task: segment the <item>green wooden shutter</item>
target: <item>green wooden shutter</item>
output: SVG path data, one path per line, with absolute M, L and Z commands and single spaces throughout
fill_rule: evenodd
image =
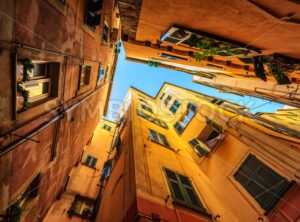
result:
M 212 127 L 213 129 L 219 133 L 222 133 L 223 132 L 222 128 L 223 127 L 214 121 L 208 118 L 206 118 L 206 123 Z
M 242 164 L 238 170 L 234 175 L 234 177 L 247 191 L 259 204 L 265 211 L 270 211 L 273 207 L 288 188 L 290 183 L 284 178 L 260 161 L 253 155 L 250 154 Z
M 188 204 L 186 199 L 185 198 L 184 194 L 177 176 L 176 173 L 173 172 L 165 168 L 165 172 L 167 179 L 168 184 L 171 192 L 172 197 L 174 201 L 180 203 L 184 205 L 186 205 Z
M 206 211 L 200 201 L 191 183 L 189 178 L 179 174 L 176 175 L 179 177 L 181 185 L 184 191 L 186 197 L 188 201 L 187 201 L 189 206 L 193 208 L 201 211 L 206 212 Z
M 183 175 L 174 172 L 170 170 L 165 168 L 165 172 L 172 197 L 175 202 L 179 203 L 191 208 L 198 210 L 202 212 L 206 212 L 205 208 L 204 208 L 199 199 L 191 183 L 189 178 Z
M 97 159 L 96 158 L 92 158 L 92 161 L 90 165 L 93 167 L 95 167 L 97 162 Z

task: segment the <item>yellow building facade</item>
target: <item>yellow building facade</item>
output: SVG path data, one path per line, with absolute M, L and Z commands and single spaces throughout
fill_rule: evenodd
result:
M 101 204 L 95 221 L 107 222 L 134 221 L 220 221 L 228 222 L 239 221 L 296 221 L 300 214 L 297 205 L 299 201 L 299 160 L 300 138 L 299 131 L 286 126 L 249 113 L 245 107 L 169 84 L 165 83 L 155 97 L 146 94 L 134 88 L 130 89 L 120 111 L 122 125 L 116 136 L 119 140 L 117 155 L 110 155 L 110 162 L 104 182 L 105 186 L 101 193 Z M 274 129 L 264 126 L 267 124 L 274 124 Z
M 93 213 L 97 207 L 98 196 L 100 188 L 100 183 L 99 179 L 101 176 L 101 171 L 109 153 L 116 125 L 115 123 L 104 119 L 101 119 L 88 143 L 84 148 L 80 157 L 75 167 L 73 167 L 66 184 L 63 192 L 57 201 L 53 204 L 44 220 L 45 222 L 62 221 L 73 221 L 75 222 L 90 221 L 93 216 Z

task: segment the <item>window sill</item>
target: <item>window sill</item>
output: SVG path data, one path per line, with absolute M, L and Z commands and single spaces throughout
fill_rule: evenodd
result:
M 158 145 L 163 146 L 163 147 L 168 149 L 174 152 L 176 151 L 170 146 L 167 146 L 163 144 L 157 142 L 150 139 L 149 140 L 149 141 Z
M 97 168 L 89 165 L 83 162 L 81 164 L 94 170 L 99 170 Z
M 199 214 L 203 216 L 211 219 L 212 217 L 212 215 L 206 212 L 199 209 L 198 209 L 185 205 L 174 200 L 172 202 L 175 207 L 178 207 L 190 210 Z
M 47 98 L 37 102 L 36 101 L 34 105 L 33 103 L 33 107 L 29 108 L 29 109 L 19 113 L 18 112 L 16 118 L 17 124 L 21 123 L 27 120 L 35 118 L 35 117 L 46 113 L 50 111 L 51 111 L 57 107 L 58 107 L 58 98 L 56 97 L 49 97 Z
M 96 38 L 96 33 L 97 29 L 96 27 L 94 31 L 90 26 L 89 26 L 83 22 L 82 24 L 82 28 L 84 32 L 88 34 L 94 38 Z

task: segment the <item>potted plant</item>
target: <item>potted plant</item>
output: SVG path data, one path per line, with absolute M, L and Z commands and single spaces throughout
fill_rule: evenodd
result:
M 7 211 L 7 214 L 9 218 L 9 221 L 14 222 L 20 222 L 21 220 L 22 215 L 25 210 L 25 208 L 21 207 L 19 203 L 19 201 L 17 201 L 17 202 L 11 205 Z
M 18 60 L 16 69 L 17 87 L 16 104 L 16 108 L 17 112 L 21 112 L 26 110 L 30 107 L 29 98 L 29 91 L 25 89 L 23 85 L 25 81 L 29 81 L 33 71 L 34 66 L 31 60 L 27 58 L 23 59 Z
M 31 60 L 27 58 L 23 59 L 20 60 L 23 65 L 23 77 L 22 82 L 25 82 L 29 80 L 30 78 L 31 75 L 32 77 L 32 72 L 34 68 L 34 66 Z
M 20 112 L 27 110 L 30 106 L 29 99 L 29 91 L 25 89 L 24 88 L 20 82 L 18 82 L 17 85 L 17 90 L 16 107 L 17 111 Z

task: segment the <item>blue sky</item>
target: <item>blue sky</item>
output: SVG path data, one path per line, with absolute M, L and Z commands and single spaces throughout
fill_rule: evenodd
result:
M 127 61 L 125 59 L 125 53 L 123 48 L 121 48 L 115 74 L 107 117 L 109 120 L 114 120 L 118 111 L 120 104 L 123 100 L 130 86 L 133 86 L 153 96 L 155 96 L 159 89 L 160 89 L 164 82 L 168 82 L 177 85 L 206 94 L 210 96 L 214 96 L 249 107 L 253 113 L 258 112 L 273 112 L 282 107 L 284 105 L 273 102 L 260 107 L 256 109 L 252 109 L 269 101 L 247 96 L 243 97 L 232 94 L 218 92 L 216 89 L 192 82 L 192 75 L 177 71 L 161 68 L 151 67 L 145 64 L 141 64 Z

